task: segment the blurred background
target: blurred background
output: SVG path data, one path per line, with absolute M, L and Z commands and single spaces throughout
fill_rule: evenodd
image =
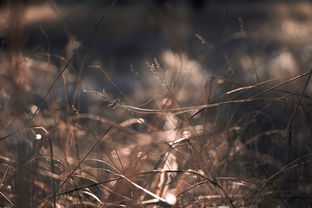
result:
M 96 34 L 79 55 L 75 63 L 79 67 L 84 68 L 84 72 L 89 73 L 85 68 L 93 64 L 100 65 L 107 69 L 111 76 L 118 76 L 118 81 L 126 90 L 134 90 L 138 79 L 132 72 L 139 71 L 146 67 L 146 63 L 156 58 L 163 62 L 168 61 L 168 53 L 183 54 L 189 59 L 196 61 L 204 72 L 219 74 L 219 75 L 242 79 L 241 81 L 252 83 L 266 80 L 268 78 L 291 77 L 301 71 L 306 71 L 310 62 L 310 43 L 311 6 L 309 1 L 209 1 L 198 0 L 194 1 L 176 1 L 172 0 L 152 1 L 132 1 L 122 0 L 116 2 L 99 27 L 96 28 Z M 24 48 L 28 53 L 47 52 L 68 58 L 73 52 L 86 38 L 111 1 L 67 1 L 25 1 L 25 9 L 20 31 L 24 39 Z M 1 19 L 2 23 L 0 28 L 1 42 L 1 48 L 6 48 L 8 41 L 6 26 L 6 22 L 9 15 L 7 11 L 8 1 L 2 1 Z M 93 76 L 91 79 L 97 90 L 103 88 L 103 83 L 98 76 Z

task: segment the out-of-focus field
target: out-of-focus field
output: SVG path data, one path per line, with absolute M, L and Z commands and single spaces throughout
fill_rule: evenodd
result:
M 307 1 L 176 1 L 70 1 L 25 1 L 12 0 L 0 2 L 0 207 L 230 207 L 311 207 L 312 201 L 311 163 L 312 155 L 311 73 L 312 41 L 312 4 Z

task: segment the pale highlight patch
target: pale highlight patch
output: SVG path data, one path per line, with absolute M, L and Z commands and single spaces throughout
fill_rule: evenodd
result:
M 42 135 L 40 134 L 36 134 L 35 137 L 36 140 L 41 140 L 42 139 Z
M 282 32 L 287 39 L 292 39 L 296 40 L 301 39 L 307 39 L 311 37 L 312 31 L 311 27 L 307 27 L 307 23 L 305 22 L 298 22 L 288 18 L 284 20 L 283 20 L 281 25 L 282 29 Z
M 68 58 L 72 56 L 73 55 L 75 50 L 79 48 L 81 44 L 81 42 L 77 40 L 75 36 L 70 36 L 68 42 L 66 46 L 66 54 Z
M 183 85 L 179 91 L 177 98 L 178 100 L 183 101 L 196 98 L 200 98 L 202 89 L 203 89 L 205 82 L 207 78 L 207 74 L 202 68 L 200 64 L 195 60 L 190 59 L 186 54 L 179 54 L 169 50 L 165 50 L 162 54 L 161 58 L 164 64 L 163 68 L 166 70 L 166 76 L 170 81 L 170 79 L 182 81 Z
M 38 106 L 35 105 L 31 105 L 30 110 L 32 113 L 33 115 L 35 113 L 38 107 Z
M 290 52 L 286 51 L 281 53 L 277 56 L 270 62 L 268 66 L 268 70 L 269 78 L 283 78 L 285 79 L 293 77 L 299 74 L 300 71 L 297 63 L 294 57 Z
M 175 195 L 173 193 L 169 192 L 167 193 L 166 193 L 165 197 L 164 197 L 168 204 L 173 205 L 175 205 L 177 201 L 177 199 Z
M 60 12 L 58 9 L 58 13 L 55 12 L 51 6 L 47 4 L 45 4 L 41 5 L 28 7 L 25 11 L 23 19 L 22 17 L 24 25 L 30 24 L 34 24 L 40 22 L 55 21 L 63 17 L 63 12 Z

